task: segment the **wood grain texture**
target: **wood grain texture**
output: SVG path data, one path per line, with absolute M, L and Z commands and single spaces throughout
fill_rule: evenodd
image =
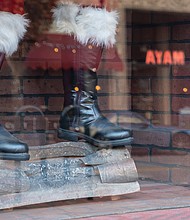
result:
M 0 166 L 0 209 L 3 209 L 41 203 L 63 200 L 91 197 L 96 197 L 111 196 L 131 193 L 139 191 L 138 176 L 135 164 L 127 147 L 104 149 L 99 150 L 91 145 L 81 142 L 62 142 L 56 144 L 41 146 L 31 147 L 29 151 L 31 155 L 31 159 L 27 161 L 16 162 L 12 161 L 1 161 Z

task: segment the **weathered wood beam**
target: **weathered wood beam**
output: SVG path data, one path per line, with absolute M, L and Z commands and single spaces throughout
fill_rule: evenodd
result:
M 135 164 L 127 147 L 104 149 L 99 150 L 93 146 L 83 142 L 63 142 L 44 146 L 34 146 L 29 149 L 31 157 L 29 161 L 23 161 L 19 162 L 2 160 L 0 163 L 0 209 L 12 208 L 27 205 L 63 200 L 91 197 L 98 197 L 118 195 L 136 192 L 140 190 L 138 182 L 138 176 Z

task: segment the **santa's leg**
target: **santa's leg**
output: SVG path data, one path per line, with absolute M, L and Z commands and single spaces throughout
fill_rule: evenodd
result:
M 5 58 L 5 56 L 11 56 L 17 49 L 19 41 L 21 40 L 24 35 L 25 32 L 29 22 L 23 15 L 17 14 L 13 14 L 9 12 L 6 12 L 0 11 L 0 67 L 1 69 L 3 62 Z M 0 159 L 7 160 L 27 160 L 29 159 L 28 148 L 27 144 L 24 143 L 19 140 L 11 134 L 0 124 Z

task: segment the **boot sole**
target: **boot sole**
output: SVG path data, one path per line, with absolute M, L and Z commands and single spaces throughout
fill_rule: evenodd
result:
M 25 161 L 30 159 L 30 155 L 26 153 L 6 153 L 0 152 L 0 160 L 8 160 L 21 161 Z
M 117 140 L 114 140 L 106 141 L 95 139 L 86 135 L 81 133 L 77 133 L 72 131 L 70 131 L 63 129 L 59 128 L 61 129 L 58 129 L 58 138 L 64 139 L 67 140 L 76 142 L 80 139 L 83 139 L 92 144 L 96 146 L 101 148 L 108 147 L 114 147 L 118 146 L 131 144 L 133 141 L 133 137 L 126 138 Z

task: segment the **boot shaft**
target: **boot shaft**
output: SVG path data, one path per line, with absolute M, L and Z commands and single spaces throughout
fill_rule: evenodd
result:
M 79 127 L 82 122 L 82 125 L 90 123 L 100 116 L 100 113 L 99 108 L 97 102 L 97 93 L 96 86 L 98 81 L 96 72 L 89 70 L 83 71 L 85 70 L 71 70 L 69 71 L 64 71 L 64 75 L 63 79 L 64 85 L 64 109 L 68 109 L 68 112 L 63 111 L 65 115 L 62 114 L 62 116 L 60 120 L 60 124 L 62 128 L 75 127 Z M 69 107 L 70 105 L 71 109 Z
M 91 44 L 83 45 L 74 38 L 74 36 L 62 35 L 61 40 L 61 46 L 60 44 L 61 49 L 62 59 L 63 81 L 64 91 L 64 107 L 69 105 L 73 105 L 74 99 L 80 91 L 84 91 L 91 94 L 96 100 L 96 87 L 98 82 L 97 78 L 97 74 L 96 72 L 99 66 L 101 60 L 103 47 L 92 45 Z M 57 35 L 53 35 L 55 38 L 50 38 L 56 40 L 56 36 Z
M 81 92 L 84 92 L 90 96 L 95 100 L 97 99 L 97 92 L 96 87 L 98 83 L 97 75 L 96 72 L 90 71 L 92 70 L 87 70 L 85 71 L 81 69 L 79 70 L 75 70 L 72 69 L 68 70 L 64 70 L 63 73 L 63 77 L 64 97 L 64 107 L 66 107 L 70 105 L 74 105 L 80 104 L 78 98 L 75 98 L 81 96 Z
M 101 59 L 102 55 L 102 47 L 93 45 L 89 43 L 85 45 L 82 44 L 77 41 L 74 37 L 74 36 L 63 35 L 62 40 L 62 46 L 61 44 L 62 50 L 62 61 L 63 69 L 68 69 L 72 68 L 77 71 L 81 69 L 86 70 L 90 70 L 88 69 L 95 71 L 98 69 Z
M 89 69 L 95 71 L 98 69 L 102 56 L 103 47 L 99 46 L 93 45 L 89 43 L 83 44 L 76 40 L 76 38 L 72 35 L 49 33 L 42 36 L 38 39 L 38 43 L 33 46 L 29 52 L 27 56 L 26 61 L 27 66 L 33 69 L 39 68 L 39 62 L 34 61 L 41 61 L 50 62 L 50 67 L 52 60 L 56 60 L 56 66 L 52 66 L 53 69 L 62 69 L 65 71 L 70 71 L 74 70 L 77 71 L 81 69 L 85 70 Z M 40 67 L 43 68 L 43 65 Z

